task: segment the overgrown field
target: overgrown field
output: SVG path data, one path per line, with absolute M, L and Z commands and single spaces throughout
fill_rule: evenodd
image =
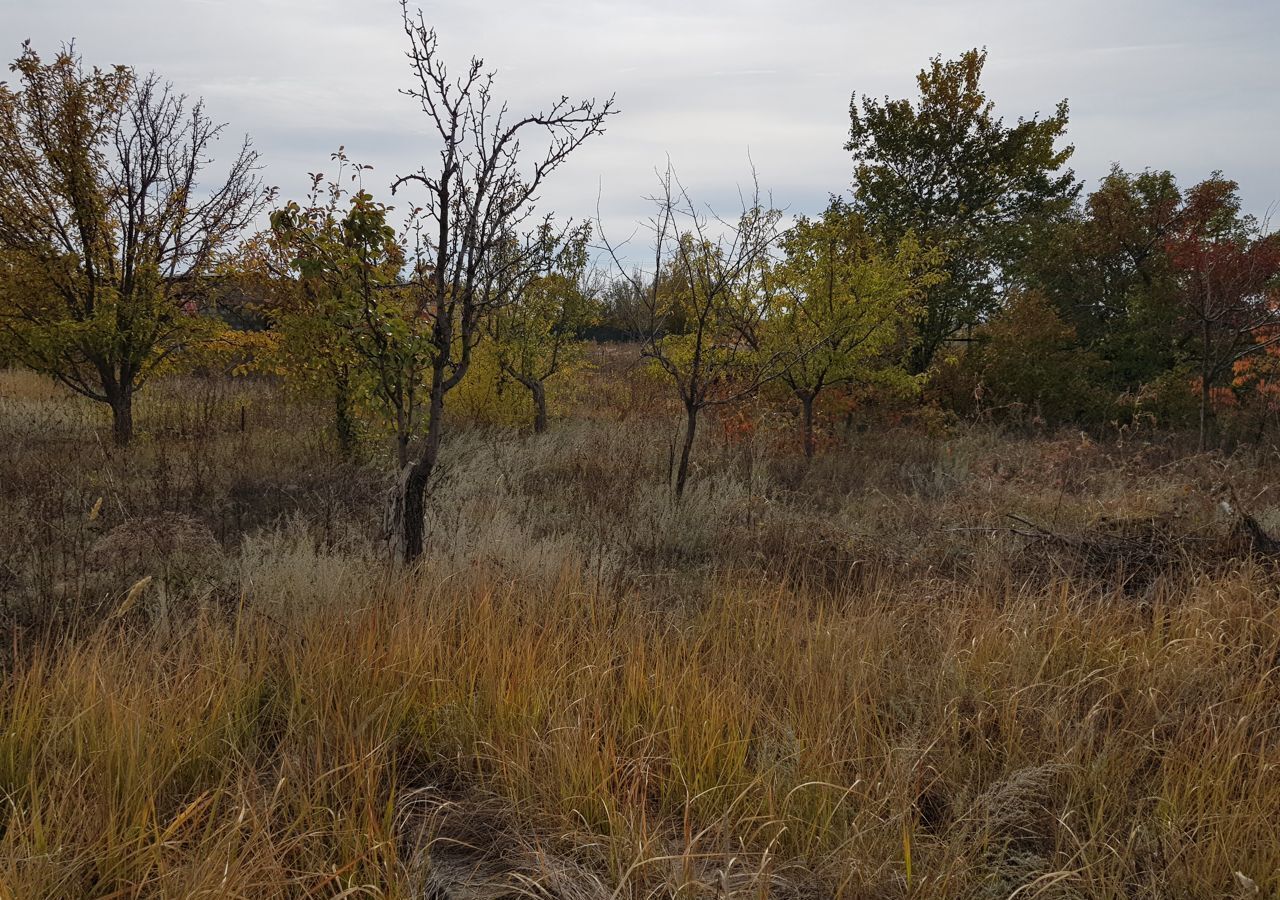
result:
M 1180 440 L 1152 435 L 1008 434 L 989 426 L 935 423 L 854 429 L 807 464 L 787 434 L 707 421 L 684 502 L 670 496 L 676 416 L 643 399 L 645 386 L 617 366 L 599 371 L 545 436 L 459 421 L 431 491 L 428 556 L 410 572 L 392 566 L 378 535 L 390 467 L 379 446 L 359 465 L 339 462 L 326 432 L 326 415 L 261 380 L 171 379 L 139 397 L 137 445 L 115 450 L 103 412 L 24 372 L 0 374 L 0 665 L 0 894 L 6 897 L 1107 898 L 1280 897 L 1280 593 L 1265 533 L 1280 533 L 1279 458 L 1272 447 L 1196 456 Z

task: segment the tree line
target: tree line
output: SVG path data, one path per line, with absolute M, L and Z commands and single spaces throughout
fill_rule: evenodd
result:
M 1068 104 L 1006 124 L 982 86 L 985 50 L 931 61 L 917 78 L 918 96 L 898 100 L 855 94 L 848 110 L 852 181 L 821 213 L 788 220 L 757 183 L 733 214 L 719 214 L 696 201 L 671 167 L 659 175 L 645 249 L 620 245 L 596 223 L 567 222 L 538 209 L 538 191 L 584 142 L 604 134 L 615 101 L 556 99 L 541 111 L 516 115 L 496 94 L 494 77 L 478 58 L 456 73 L 445 64 L 434 29 L 405 6 L 401 15 L 411 75 L 409 90 L 433 133 L 432 156 L 374 196 L 369 168 L 339 149 L 302 198 L 283 199 L 259 178 L 260 159 L 247 140 L 215 166 L 213 152 L 225 128 L 162 79 L 126 68 L 90 69 L 70 45 L 46 63 L 29 44 L 11 67 L 17 81 L 0 89 L 0 358 L 26 365 L 111 408 L 116 443 L 131 442 L 135 393 L 177 360 L 228 347 L 241 364 L 273 372 L 329 404 L 338 447 L 353 455 L 365 426 L 392 437 L 399 476 L 388 507 L 388 532 L 400 558 L 422 554 L 424 505 L 443 441 L 449 397 L 478 378 L 497 378 L 529 394 L 535 432 L 548 428 L 548 385 L 579 369 L 593 328 L 633 340 L 685 414 L 672 492 L 684 494 L 700 417 L 761 394 L 790 398 L 805 455 L 817 453 L 823 404 L 858 392 L 940 405 L 960 415 L 1016 416 L 1094 426 L 1136 411 L 1172 426 L 1193 419 L 1203 447 L 1213 442 L 1215 411 L 1226 406 L 1271 409 L 1280 337 L 1280 236 L 1244 212 L 1237 185 L 1219 173 L 1184 189 L 1169 171 L 1113 169 L 1087 196 L 1069 165 Z M 218 310 L 228 304 L 263 327 L 238 329 Z

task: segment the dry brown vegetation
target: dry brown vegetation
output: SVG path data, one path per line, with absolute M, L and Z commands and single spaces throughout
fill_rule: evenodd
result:
M 23 372 L 0 375 L 0 572 L 4 678 L 0 714 L 0 892 L 3 896 L 490 897 L 1200 898 L 1280 895 L 1280 617 L 1272 562 L 1218 505 L 1229 490 L 1273 534 L 1280 522 L 1275 450 L 1194 455 L 1157 436 L 1009 435 L 978 426 L 868 428 L 808 463 L 764 432 L 733 442 L 705 428 L 684 502 L 673 504 L 668 486 L 677 427 L 638 377 L 616 363 L 598 370 L 570 415 L 539 436 L 463 423 L 445 447 L 429 510 L 427 557 L 410 572 L 390 566 L 379 533 L 386 464 L 342 465 L 324 432 L 325 416 L 258 380 L 170 379 L 139 400 L 140 441 L 129 451 L 112 449 L 102 413 Z

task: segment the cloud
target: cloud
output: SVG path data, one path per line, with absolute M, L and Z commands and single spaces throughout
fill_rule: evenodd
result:
M 446 56 L 459 68 L 475 53 L 498 72 L 498 88 L 517 111 L 536 108 L 559 96 L 616 96 L 622 113 L 558 173 L 544 193 L 544 204 L 576 219 L 594 217 L 598 203 L 608 228 L 626 234 L 648 212 L 644 198 L 655 186 L 653 171 L 670 158 L 696 198 L 732 206 L 753 162 L 775 201 L 795 213 L 817 211 L 830 193 L 848 188 L 851 165 L 844 148 L 850 92 L 900 97 L 914 92 L 914 75 L 933 54 L 953 56 L 973 46 L 989 47 L 987 89 L 1006 118 L 1050 110 L 1061 97 L 1070 98 L 1076 172 L 1093 180 L 1117 162 L 1128 168 L 1168 167 L 1189 183 L 1218 168 L 1240 181 L 1249 210 L 1263 212 L 1280 201 L 1280 173 L 1272 161 L 1280 136 L 1280 105 L 1274 101 L 1271 38 L 1280 31 L 1280 4 L 1253 0 L 1224 4 L 1200 0 L 1083 0 L 1069 4 L 1047 0 L 910 0 L 888 5 L 831 0 L 675 2 L 499 0 L 485 4 L 448 0 L 427 5 Z M 302 193 L 308 171 L 322 170 L 338 144 L 375 169 L 374 187 L 431 159 L 432 145 L 421 112 L 399 90 L 410 85 L 397 3 L 390 0 L 47 0 L 0 0 L 7 36 L 31 38 L 46 53 L 71 37 L 91 64 L 124 63 L 161 72 L 186 93 L 203 96 L 231 134 L 249 133 L 263 156 L 266 177 L 288 196 Z

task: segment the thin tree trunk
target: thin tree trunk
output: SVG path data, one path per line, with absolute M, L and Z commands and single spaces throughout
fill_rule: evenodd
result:
M 1207 449 L 1208 439 L 1209 412 L 1211 403 L 1211 393 L 1208 378 L 1202 372 L 1202 382 L 1199 415 L 1199 435 L 1198 448 L 1201 453 Z
M 349 374 L 345 367 L 340 367 L 335 374 L 334 412 L 335 416 L 334 424 L 341 458 L 348 461 L 354 456 L 356 443 L 356 430 L 351 408 Z
M 396 408 L 395 425 L 395 432 L 398 466 L 402 470 L 407 466 L 410 460 L 410 443 L 412 434 L 411 417 L 411 400 L 407 403 L 402 401 Z
M 802 428 L 804 456 L 811 459 L 815 453 L 814 420 L 814 406 L 815 396 L 811 393 L 799 394 L 802 405 Z
M 545 389 L 542 383 L 535 379 L 530 381 L 529 386 L 535 407 L 534 430 L 535 434 L 542 434 L 547 430 L 548 422 L 547 403 Z
M 698 408 L 690 406 L 687 409 L 687 417 L 685 434 L 677 474 L 675 488 L 675 495 L 678 500 L 682 498 L 688 477 L 690 460 L 696 429 Z
M 1202 351 L 1202 378 L 1199 417 L 1199 451 L 1204 452 L 1207 448 L 1208 426 L 1208 419 L 1211 401 L 1210 372 L 1209 356 L 1211 349 L 1210 327 L 1207 321 L 1203 324 Z
M 908 370 L 911 375 L 919 375 L 927 370 L 931 360 L 931 353 L 925 349 L 923 344 L 917 344 L 910 352 L 908 363 Z
M 130 444 L 133 436 L 133 424 L 132 391 L 129 387 L 118 388 L 110 400 L 110 404 L 112 411 L 113 427 L 112 431 L 114 444 L 119 447 L 125 447 Z
M 934 333 L 936 326 L 927 315 L 917 325 L 923 334 L 922 339 L 911 349 L 908 362 L 909 373 L 915 375 L 921 375 L 928 371 L 934 356 L 941 342 Z
M 502 367 L 503 371 L 530 392 L 535 408 L 533 427 L 536 434 L 542 434 L 547 430 L 548 420 L 546 394 L 543 382 L 535 376 L 528 376 L 511 366 L 504 363 Z
M 407 430 L 402 429 L 398 429 L 396 434 L 397 460 L 399 467 L 403 470 L 409 463 L 409 448 L 410 436 Z

